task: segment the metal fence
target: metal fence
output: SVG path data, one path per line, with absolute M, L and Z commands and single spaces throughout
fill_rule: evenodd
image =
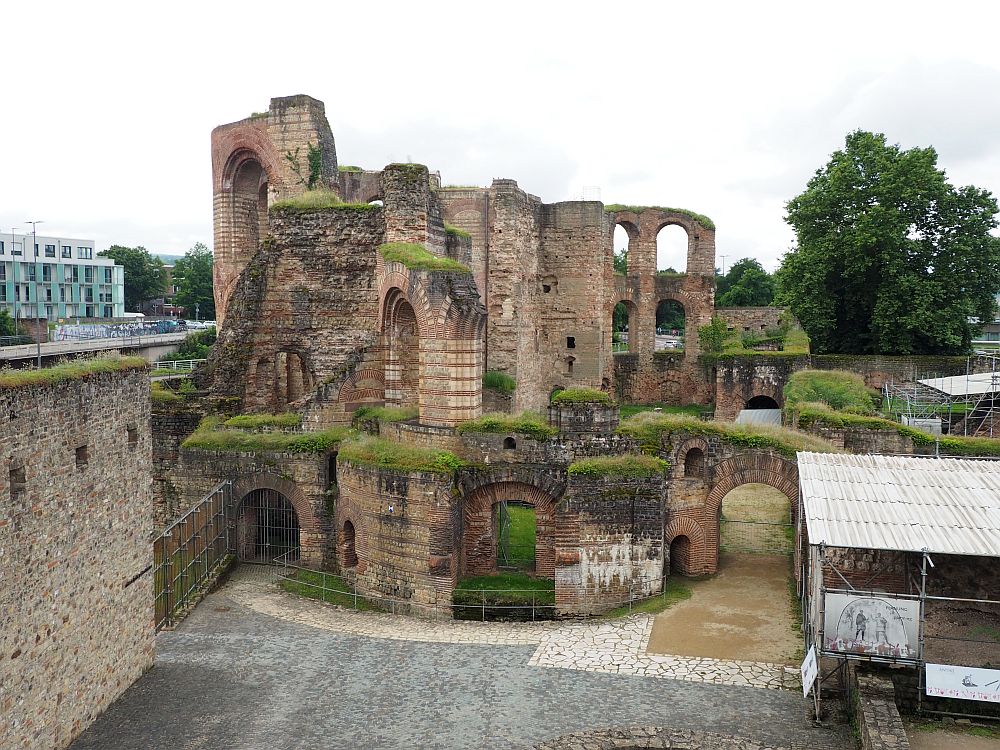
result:
M 29 336 L 23 335 L 17 335 L 13 336 L 0 336 L 0 347 L 27 345 L 36 343 L 34 339 Z
M 756 554 L 772 554 L 791 555 L 794 548 L 794 531 L 791 524 L 778 522 L 722 519 L 720 526 L 720 550 L 724 552 Z
M 205 498 L 169 527 L 154 542 L 154 610 L 157 630 L 176 624 L 186 610 L 195 604 L 205 592 L 207 582 L 214 578 L 232 559 L 231 551 L 233 546 L 230 539 L 231 483 L 223 482 L 215 487 Z
M 157 361 L 152 364 L 152 370 L 168 370 L 182 372 L 189 372 L 194 370 L 197 366 L 206 361 L 205 359 L 190 359 L 186 360 L 163 360 Z

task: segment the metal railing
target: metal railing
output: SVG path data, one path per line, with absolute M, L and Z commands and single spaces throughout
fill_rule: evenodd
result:
M 0 347 L 35 344 L 34 338 L 24 335 L 17 335 L 15 336 L 0 336 Z
M 151 367 L 153 371 L 160 370 L 170 370 L 188 372 L 193 371 L 199 364 L 204 363 L 207 359 L 190 359 L 186 360 L 163 360 L 154 362 Z
M 724 552 L 758 554 L 774 554 L 791 555 L 794 549 L 794 529 L 790 523 L 784 522 L 723 518 L 720 523 L 720 550 Z
M 231 483 L 227 481 L 216 486 L 197 504 L 165 530 L 154 542 L 154 611 L 157 630 L 174 625 L 204 594 L 209 582 L 232 561 L 229 519 L 231 515 Z

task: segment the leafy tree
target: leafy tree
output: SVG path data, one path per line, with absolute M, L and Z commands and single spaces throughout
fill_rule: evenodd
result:
M 186 315 L 193 316 L 197 308 L 198 317 L 204 320 L 211 320 L 216 317 L 213 287 L 213 254 L 203 243 L 197 243 L 180 259 L 175 263 L 173 271 L 174 284 L 179 288 L 175 298 L 175 303 L 185 308 Z
M 0 310 L 0 336 L 15 336 L 15 326 L 14 321 L 7 310 Z
M 713 317 L 712 321 L 708 324 L 701 326 L 698 330 L 699 343 L 702 350 L 707 353 L 717 353 L 722 352 L 727 338 L 729 334 L 726 324 L 721 318 Z
M 623 275 L 627 275 L 627 250 L 623 249 L 620 251 L 614 251 L 613 256 L 613 268 L 614 272 Z
M 165 271 L 163 261 L 152 255 L 143 247 L 139 246 L 134 248 L 116 245 L 112 245 L 109 249 L 99 252 L 100 256 L 111 258 L 124 267 L 124 301 L 126 310 L 136 312 L 141 311 L 142 303 L 158 297 L 163 294 L 165 287 Z
M 995 293 L 1000 287 L 1000 240 L 989 234 L 996 226 L 997 202 L 989 192 L 970 186 L 955 189 L 938 166 L 934 148 L 902 150 L 898 145 L 887 145 L 885 136 L 859 130 L 848 134 L 844 149 L 834 152 L 828 164 L 816 172 L 804 192 L 787 203 L 787 220 L 797 234 L 797 246 L 785 254 L 779 274 L 780 302 L 788 304 L 809 335 L 814 352 L 913 354 L 956 354 L 968 352 L 978 321 L 991 319 Z
M 717 279 L 717 305 L 723 307 L 767 306 L 773 304 L 774 294 L 774 281 L 757 260 L 749 258 L 744 258 L 733 264 L 727 274 Z
M 685 327 L 685 312 L 683 307 L 677 302 L 673 300 L 664 300 L 658 304 L 656 312 L 656 328 L 672 330 L 676 329 L 683 331 Z

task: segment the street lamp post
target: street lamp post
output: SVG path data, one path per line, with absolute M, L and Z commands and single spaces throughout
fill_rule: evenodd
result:
M 19 290 L 17 284 L 17 269 L 19 262 L 14 254 L 15 236 L 16 228 L 12 227 L 10 231 L 11 239 L 11 249 L 14 295 L 13 300 L 14 322 L 14 330 L 15 338 L 18 334 L 18 300 Z
M 34 286 L 35 290 L 36 321 L 35 331 L 37 360 L 37 367 L 41 370 L 42 364 L 40 341 L 40 337 L 38 333 L 38 317 L 41 311 L 38 290 L 37 269 L 36 267 L 35 282 Z M 33 250 L 37 250 L 37 235 L 36 231 L 38 223 L 43 223 L 42 219 L 33 221 L 26 220 L 25 223 L 32 224 Z M 46 332 L 47 330 L 47 315 L 46 317 Z

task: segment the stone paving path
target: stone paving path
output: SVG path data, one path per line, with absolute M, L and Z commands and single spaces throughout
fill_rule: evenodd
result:
M 635 615 L 615 620 L 581 623 L 540 622 L 536 623 L 503 623 L 436 620 L 407 616 L 353 611 L 286 594 L 277 589 L 267 568 L 242 566 L 224 590 L 228 597 L 248 608 L 273 617 L 325 630 L 376 638 L 442 643 L 461 643 L 499 645 L 538 645 L 529 662 L 530 666 L 571 669 L 773 689 L 800 689 L 798 671 L 780 665 L 757 662 L 716 660 L 709 658 L 648 654 L 647 647 L 654 620 L 651 615 Z

